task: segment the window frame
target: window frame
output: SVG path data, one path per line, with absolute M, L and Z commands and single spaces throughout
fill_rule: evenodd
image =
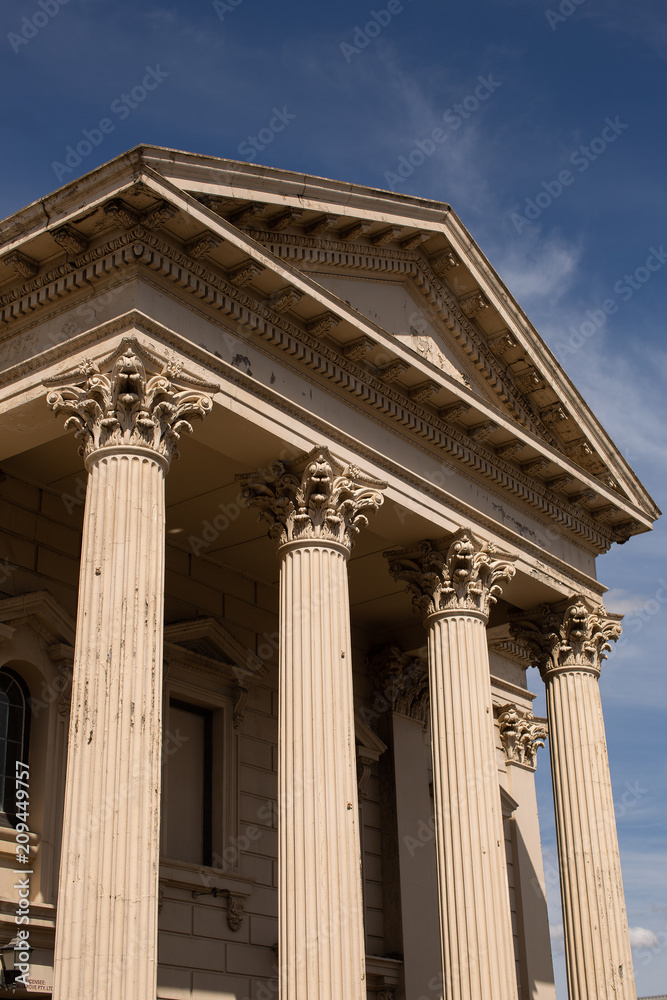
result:
M 22 713 L 20 759 L 22 763 L 29 764 L 31 707 L 31 698 L 29 686 L 23 677 L 10 667 L 2 666 L 0 670 L 0 682 L 3 676 L 9 678 L 17 687 L 23 700 Z M 0 790 L 0 819 L 5 821 L 2 825 L 9 825 L 15 828 L 18 821 L 16 810 L 16 800 L 15 767 L 13 774 L 9 774 L 5 762 L 4 774 L 0 776 L 2 783 Z M 7 780 L 14 777 L 14 811 L 10 814 L 6 808 Z M 0 733 L 0 745 L 3 741 L 8 742 L 8 737 Z

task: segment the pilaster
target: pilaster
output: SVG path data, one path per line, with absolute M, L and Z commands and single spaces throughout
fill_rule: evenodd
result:
M 377 692 L 374 704 L 386 705 L 385 729 L 390 746 L 391 762 L 387 761 L 387 773 L 385 778 L 386 812 L 390 814 L 390 829 L 383 833 L 383 856 L 392 862 L 398 879 L 385 877 L 385 934 L 390 931 L 390 941 L 384 943 L 388 950 L 403 954 L 405 997 L 433 996 L 432 983 L 439 980 L 441 966 L 435 855 L 427 749 L 425 741 L 429 707 L 428 664 L 424 656 L 404 653 L 394 641 L 379 647 L 371 656 L 370 665 Z

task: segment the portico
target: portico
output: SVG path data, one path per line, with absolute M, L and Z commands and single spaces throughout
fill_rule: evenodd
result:
M 594 556 L 649 526 L 658 512 L 587 408 L 575 413 L 575 392 L 477 250 L 453 213 L 330 182 L 312 183 L 304 201 L 292 175 L 144 149 L 90 174 L 83 214 L 79 195 L 58 194 L 49 223 L 28 208 L 3 257 L 7 360 L 0 382 L 1 463 L 7 477 L 73 503 L 39 500 L 82 544 L 76 584 L 41 556 L 30 567 L 16 542 L 14 587 L 21 593 L 47 589 L 77 618 L 65 787 L 62 791 L 60 874 L 38 888 L 45 951 L 53 948 L 54 1000 L 143 1000 L 200 995 L 280 995 L 284 1000 L 447 997 L 554 1000 L 536 810 L 530 767 L 512 784 L 498 717 L 510 705 L 524 719 L 531 703 L 524 666 L 538 665 L 546 682 L 570 987 L 572 1000 L 596 1000 L 603 989 L 635 997 L 597 677 L 620 623 L 605 611 Z M 358 792 L 360 719 L 378 741 Z M 532 914 L 530 964 L 516 935 L 523 910 Z M 526 842 L 516 856 L 505 831 L 508 807 Z M 582 833 L 583 803 L 596 804 Z M 521 865 L 533 882 L 511 882 Z M 186 831 L 186 802 L 197 815 Z M 599 917 L 580 920 L 583 903 Z

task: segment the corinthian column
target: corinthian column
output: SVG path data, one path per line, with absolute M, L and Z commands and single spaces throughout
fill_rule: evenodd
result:
M 358 469 L 341 465 L 325 448 L 317 448 L 304 459 L 291 465 L 274 464 L 271 481 L 248 481 L 243 497 L 271 523 L 269 535 L 277 541 L 280 566 L 279 864 L 279 952 L 281 1000 L 365 1000 L 366 996 L 349 609 L 347 563 L 354 537 L 367 520 L 366 513 L 381 506 L 380 483 L 363 475 Z
M 535 614 L 514 621 L 512 633 L 525 642 L 545 681 L 564 925 L 565 947 L 570 1000 L 598 1000 L 603 997 L 613 997 L 617 1000 L 636 1000 L 636 996 L 603 719 L 598 680 L 606 653 L 621 633 L 620 616 L 608 614 L 603 606 L 588 605 L 584 599 L 577 597 L 563 604 L 539 609 Z
M 514 567 L 490 545 L 483 545 L 465 528 L 439 544 L 424 542 L 416 549 L 387 552 L 393 576 L 406 581 L 428 629 L 429 668 L 437 863 L 444 995 L 447 1000 L 516 1000 L 517 989 L 501 807 L 495 751 L 495 738 L 486 629 L 490 605 L 501 591 L 500 584 L 514 576 Z
M 212 408 L 211 398 L 175 367 L 157 363 L 134 342 L 128 340 L 102 365 L 88 362 L 47 386 L 59 385 L 46 399 L 54 412 L 67 414 L 66 428 L 75 430 L 88 473 L 83 530 L 55 948 L 53 1000 L 156 1000 L 164 566 L 165 476 L 181 433 L 192 429 L 188 421 Z

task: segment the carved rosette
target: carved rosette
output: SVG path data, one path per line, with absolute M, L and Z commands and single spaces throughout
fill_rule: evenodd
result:
M 555 671 L 566 669 L 585 669 L 599 676 L 602 663 L 611 647 L 611 643 L 619 638 L 622 631 L 620 623 L 622 616 L 608 613 L 603 605 L 594 605 L 582 597 L 576 596 L 569 601 L 554 605 L 543 605 L 530 615 L 513 617 L 510 628 L 512 635 L 524 643 L 534 664 L 545 678 Z
M 86 358 L 77 369 L 61 377 L 46 380 L 44 384 L 52 390 L 47 397 L 47 404 L 57 413 L 67 414 L 65 429 L 73 430 L 80 443 L 79 452 L 87 460 L 103 449 L 116 446 L 146 448 L 163 457 L 168 465 L 173 457 L 178 457 L 177 445 L 182 433 L 192 433 L 191 419 L 204 417 L 212 408 L 211 392 L 217 388 L 184 375 L 178 363 L 160 361 L 141 349 L 135 340 L 124 340 L 118 351 L 99 364 Z
M 416 550 L 393 550 L 385 554 L 394 578 L 407 582 L 407 590 L 413 594 L 413 602 L 417 610 L 425 617 L 442 612 L 458 613 L 472 611 L 488 618 L 491 604 L 495 603 L 504 583 L 512 579 L 515 573 L 512 556 L 501 552 L 491 543 L 483 543 L 475 537 L 469 529 L 464 528 L 440 542 L 423 541 Z
M 326 447 L 318 447 L 306 456 L 290 464 L 276 462 L 269 466 L 268 475 L 253 479 L 251 473 L 236 477 L 244 483 L 242 497 L 247 506 L 259 508 L 260 518 L 269 522 L 269 536 L 277 540 L 280 545 L 301 540 L 336 542 L 350 550 L 360 529 L 368 523 L 367 513 L 375 512 L 384 501 L 380 491 L 387 485 L 368 476 L 355 466 L 344 465 L 331 455 Z
M 423 724 L 427 722 L 429 707 L 429 693 L 428 664 L 425 658 L 404 653 L 396 643 L 387 643 L 374 651 L 370 658 L 370 667 L 376 683 L 376 694 L 373 699 L 373 705 L 386 705 L 386 710 L 405 715 Z
M 548 732 L 546 720 L 535 717 L 532 711 L 523 712 L 510 703 L 500 709 L 498 719 L 501 741 L 507 764 L 521 764 L 535 771 L 537 748 L 544 747 Z

